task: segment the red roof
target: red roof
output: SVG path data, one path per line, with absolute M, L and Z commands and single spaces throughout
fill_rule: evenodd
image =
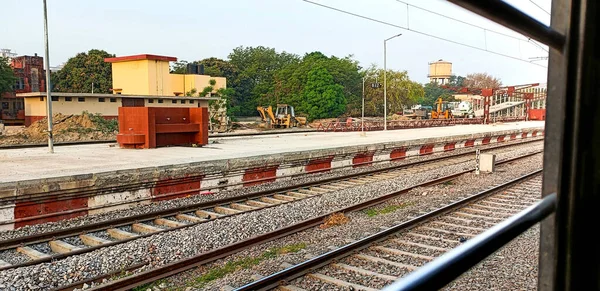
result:
M 135 55 L 118 57 L 110 58 L 105 58 L 104 61 L 107 62 L 111 63 L 118 62 L 130 61 L 141 60 L 148 60 L 171 61 L 177 61 L 176 57 L 163 56 L 147 54 L 141 54 L 139 55 Z

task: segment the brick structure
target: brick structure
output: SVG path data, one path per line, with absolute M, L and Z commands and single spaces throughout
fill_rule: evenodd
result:
M 24 105 L 24 99 L 15 95 L 19 93 L 44 92 L 46 87 L 45 79 L 46 77 L 43 58 L 36 55 L 32 56 L 21 56 L 12 58 L 10 65 L 17 79 L 14 87 L 14 91 L 5 93 L 0 96 L 0 120 L 8 124 L 23 124 L 25 120 Z
M 119 133 L 117 136 L 117 141 L 122 148 L 154 148 L 163 146 L 178 145 L 188 145 L 192 144 L 203 145 L 208 144 L 208 108 L 204 107 L 200 108 L 178 108 L 156 107 L 119 107 Z

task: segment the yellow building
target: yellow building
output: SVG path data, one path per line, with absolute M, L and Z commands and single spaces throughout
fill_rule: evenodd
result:
M 112 64 L 113 94 L 69 93 L 51 92 L 52 99 L 53 113 L 57 113 L 78 115 L 85 111 L 94 114 L 100 114 L 107 119 L 116 119 L 118 115 L 118 107 L 208 107 L 208 101 L 221 99 L 217 97 L 199 97 L 198 93 L 191 97 L 183 96 L 194 89 L 200 92 L 214 80 L 215 84 L 211 93 L 215 93 L 219 88 L 226 88 L 226 79 L 221 77 L 212 77 L 207 75 L 191 74 L 170 74 L 169 62 L 178 60 L 173 57 L 143 54 L 139 55 L 111 58 L 104 59 Z M 40 92 L 17 94 L 17 97 L 24 97 L 25 125 L 27 126 L 36 121 L 46 117 L 46 92 Z
M 113 93 L 144 95 L 154 95 L 169 96 L 184 95 L 194 89 L 197 91 L 196 96 L 205 88 L 210 86 L 210 80 L 215 80 L 212 93 L 216 93 L 219 88 L 226 88 L 226 78 L 220 77 L 212 77 L 208 75 L 192 74 L 171 74 L 169 63 L 178 59 L 173 57 L 143 54 L 138 55 L 110 58 L 106 58 L 105 62 L 112 63 Z
M 118 116 L 118 107 L 187 107 L 208 107 L 208 100 L 219 100 L 219 98 L 199 97 L 171 96 L 128 95 L 80 93 L 71 93 L 51 92 L 52 99 L 53 113 L 59 113 L 67 115 L 79 115 L 86 111 L 93 114 L 100 114 L 107 119 L 116 119 Z M 34 92 L 17 94 L 18 97 L 24 98 L 25 110 L 25 125 L 27 126 L 36 121 L 46 117 L 46 92 Z
M 449 80 L 452 74 L 452 63 L 447 61 L 440 60 L 429 63 L 429 72 L 428 76 L 431 83 L 436 83 L 442 85 L 449 83 Z

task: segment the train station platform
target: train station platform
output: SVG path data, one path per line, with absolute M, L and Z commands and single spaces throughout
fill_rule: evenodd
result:
M 134 202 L 162 200 L 204 193 L 224 188 L 242 187 L 286 178 L 302 173 L 365 165 L 375 162 L 384 162 L 459 148 L 543 135 L 544 121 L 532 121 L 484 125 L 462 125 L 443 127 L 366 132 L 366 137 L 359 132 L 309 132 L 275 135 L 211 138 L 208 145 L 201 147 L 172 147 L 137 150 L 120 148 L 116 145 L 98 144 L 55 147 L 55 154 L 49 154 L 46 148 L 36 148 L 0 150 L 0 205 L 31 205 L 47 198 L 64 196 L 82 198 L 76 205 L 63 205 L 55 208 L 81 208 L 83 214 L 107 211 L 127 200 Z M 33 215 L 28 213 L 11 214 L 0 209 L 0 229 L 2 220 L 15 221 Z

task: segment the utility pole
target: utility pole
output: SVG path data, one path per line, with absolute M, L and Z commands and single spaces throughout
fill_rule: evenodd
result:
M 389 40 L 393 39 L 393 38 L 401 36 L 403 34 L 398 34 L 384 40 L 384 130 L 387 130 L 387 81 L 386 79 L 387 67 L 386 63 L 387 61 L 386 42 Z
M 49 62 L 49 51 L 48 36 L 47 7 L 46 0 L 43 0 L 44 16 L 44 31 L 45 53 L 46 81 L 46 111 L 48 124 L 48 128 L 47 132 L 48 136 L 48 147 L 49 153 L 54 153 L 53 144 L 53 136 L 52 113 L 51 85 L 50 74 L 51 74 Z
M 362 80 L 362 108 L 361 127 L 361 136 L 365 136 L 364 129 L 364 115 L 365 97 L 365 83 L 367 76 L 364 76 Z

